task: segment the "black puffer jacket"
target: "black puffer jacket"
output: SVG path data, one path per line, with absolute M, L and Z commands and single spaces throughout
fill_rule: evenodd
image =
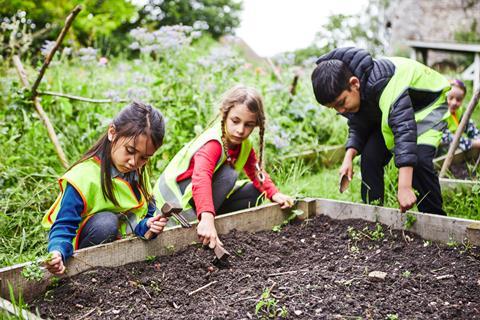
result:
M 361 153 L 370 134 L 375 130 L 380 130 L 382 114 L 379 105 L 379 101 L 384 88 L 395 72 L 395 65 L 387 59 L 374 60 L 366 50 L 351 47 L 336 49 L 322 56 L 317 60 L 317 64 L 323 61 L 335 59 L 343 61 L 360 81 L 361 106 L 357 113 L 342 114 L 348 118 L 349 134 L 346 148 L 353 148 Z M 389 125 L 394 135 L 395 146 L 394 149 L 396 167 L 415 166 L 417 162 L 417 130 L 412 103 L 407 90 L 399 94 L 399 98 L 391 108 L 388 120 Z

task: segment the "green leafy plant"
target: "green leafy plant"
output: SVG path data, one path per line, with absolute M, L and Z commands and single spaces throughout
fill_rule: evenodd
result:
M 148 255 L 145 260 L 146 262 L 151 263 L 155 261 L 156 260 L 156 256 L 154 255 Z
M 404 224 L 405 229 L 409 230 L 410 229 L 412 228 L 417 219 L 414 215 L 410 213 L 406 213 L 405 217 L 406 217 Z
M 278 302 L 275 298 L 271 297 L 270 288 L 265 288 L 259 300 L 256 304 L 255 309 L 255 315 L 260 315 L 263 319 L 264 317 L 269 318 L 286 318 L 288 314 L 288 310 L 285 306 L 281 307 L 278 307 Z
M 375 230 L 371 231 L 367 229 L 366 231 L 370 236 L 372 240 L 377 241 L 382 240 L 385 236 L 383 230 L 382 225 L 378 223 L 376 223 Z
M 411 272 L 407 270 L 403 272 L 402 275 L 403 277 L 408 278 L 411 276 Z
M 396 314 L 387 314 L 386 320 L 399 320 L 399 316 Z
M 44 270 L 43 265 L 51 259 L 52 259 L 53 256 L 50 252 L 49 254 L 42 258 L 38 259 L 35 261 L 28 264 L 23 268 L 22 273 L 21 273 L 24 278 L 30 281 L 41 281 L 43 278 L 44 274 Z

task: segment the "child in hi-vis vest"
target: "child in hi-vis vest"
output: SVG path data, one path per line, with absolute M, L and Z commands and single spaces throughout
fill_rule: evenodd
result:
M 453 141 L 454 135 L 458 127 L 466 108 L 462 106 L 467 90 L 465 84 L 461 81 L 457 79 L 450 81 L 452 88 L 448 93 L 447 99 L 450 116 L 447 120 L 448 127 L 443 130 L 443 133 L 439 153 L 447 153 L 450 143 Z M 463 151 L 467 151 L 473 149 L 480 149 L 480 132 L 477 128 L 473 120 L 469 118 L 469 120 L 463 134 L 460 138 L 458 147 Z
M 149 230 L 155 234 L 159 234 L 167 223 L 166 219 L 154 214 L 156 210 L 148 175 L 145 166 L 149 159 L 162 144 L 165 130 L 163 115 L 150 106 L 137 102 L 133 102 L 119 113 L 109 126 L 107 131 L 59 180 L 60 194 L 55 202 L 43 218 L 42 225 L 50 229 L 48 247 L 51 257 L 45 265 L 52 274 L 62 274 L 65 270 L 64 262 L 72 255 L 74 250 L 113 241 L 124 235 L 134 232 L 137 236 L 143 236 Z
M 284 208 L 291 207 L 294 203 L 292 198 L 279 192 L 270 178 L 263 170 L 262 165 L 265 124 L 265 119 L 262 98 L 255 89 L 243 86 L 236 86 L 225 93 L 220 106 L 220 116 L 221 120 L 183 147 L 170 162 L 154 187 L 154 195 L 158 204 L 166 201 L 180 204 L 184 209 L 183 215 L 190 220 L 198 218 L 199 222 L 197 232 L 200 240 L 211 248 L 222 244 L 218 237 L 214 223 L 215 215 L 247 208 L 257 204 L 262 193 L 274 202 L 278 203 Z M 258 160 L 249 138 L 255 127 L 259 127 L 259 156 Z M 236 180 L 243 170 L 252 182 L 246 184 Z

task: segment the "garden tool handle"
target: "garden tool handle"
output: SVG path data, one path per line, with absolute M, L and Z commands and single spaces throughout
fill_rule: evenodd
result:
M 157 207 L 157 210 L 159 213 L 160 217 L 164 217 L 169 218 L 172 214 L 172 213 L 176 212 L 180 209 L 181 212 L 181 208 L 176 207 L 168 202 L 164 203 L 160 211 Z M 148 240 L 152 238 L 155 234 L 151 231 L 149 230 L 145 233 L 144 238 Z

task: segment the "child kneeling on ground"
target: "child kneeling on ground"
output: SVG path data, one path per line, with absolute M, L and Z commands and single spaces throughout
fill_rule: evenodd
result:
M 42 225 L 50 229 L 48 247 L 52 258 L 47 261 L 46 267 L 53 274 L 63 274 L 65 270 L 65 261 L 72 256 L 74 250 L 112 241 L 132 232 L 141 237 L 149 230 L 156 235 L 160 233 L 168 220 L 155 215 L 156 206 L 152 196 L 151 186 L 145 165 L 149 159 L 163 143 L 165 128 L 162 114 L 150 106 L 139 102 L 133 102 L 119 113 L 109 126 L 107 132 L 85 153 L 81 159 L 71 166 L 59 180 L 61 193 L 43 218 Z
M 192 221 L 198 218 L 197 232 L 200 240 L 211 248 L 222 244 L 218 237 L 214 222 L 215 215 L 249 208 L 258 204 L 262 194 L 273 201 L 280 204 L 282 208 L 292 207 L 293 203 L 292 198 L 279 192 L 267 173 L 263 171 L 262 164 L 265 126 L 265 117 L 262 98 L 255 89 L 243 86 L 237 86 L 225 93 L 220 106 L 220 121 L 215 122 L 214 125 L 183 147 L 170 162 L 154 187 L 154 194 L 159 206 L 163 202 L 171 202 L 181 205 L 184 209 L 183 216 L 188 220 Z M 249 136 L 256 127 L 259 127 L 260 142 L 258 159 L 250 141 Z M 237 181 L 238 176 L 243 170 L 252 182 Z

